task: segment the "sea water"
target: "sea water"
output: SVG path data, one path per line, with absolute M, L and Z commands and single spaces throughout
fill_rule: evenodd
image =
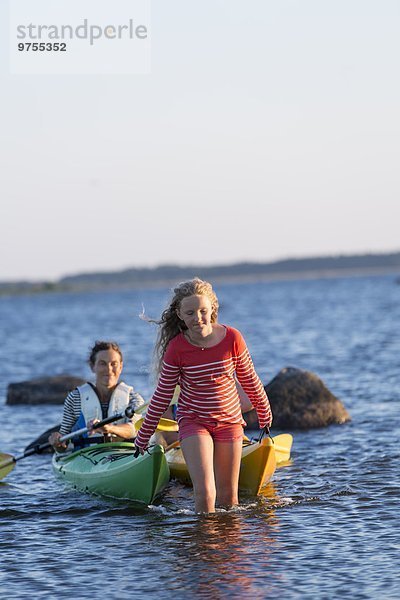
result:
M 140 594 L 152 598 L 355 598 L 400 598 L 399 474 L 400 400 L 400 288 L 394 276 L 215 285 L 220 301 L 220 321 L 242 330 L 261 380 L 267 384 L 282 367 L 291 366 L 315 372 L 346 407 L 352 418 L 350 424 L 306 431 L 293 431 L 292 465 L 277 470 L 272 481 L 258 498 L 242 496 L 239 508 L 204 517 L 194 514 L 192 489 L 174 482 L 151 507 L 82 494 L 67 488 L 52 476 L 49 455 L 35 455 L 18 462 L 16 467 L 0 484 L 0 598 L 131 598 Z M 6 406 L 7 384 L 35 377 L 68 373 L 91 378 L 86 362 L 88 349 L 96 339 L 114 339 L 121 344 L 125 359 L 123 378 L 149 399 L 154 386 L 150 370 L 156 329 L 138 318 L 143 304 L 147 315 L 157 317 L 169 299 L 168 289 L 115 292 L 4 297 L 0 299 L 1 362 L 0 377 L 0 451 L 18 454 L 43 431 L 60 422 L 62 406 Z

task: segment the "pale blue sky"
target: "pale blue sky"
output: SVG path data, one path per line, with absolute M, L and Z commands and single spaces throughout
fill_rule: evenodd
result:
M 216 264 L 246 260 L 269 261 L 285 257 L 400 250 L 400 177 L 399 173 L 400 95 L 400 3 L 396 0 L 279 0 L 267 1 L 206 0 L 200 3 L 152 0 L 152 69 L 150 75 L 10 75 L 8 67 L 7 4 L 0 4 L 1 35 L 0 86 L 1 141 L 0 280 L 56 278 L 66 274 L 170 263 Z

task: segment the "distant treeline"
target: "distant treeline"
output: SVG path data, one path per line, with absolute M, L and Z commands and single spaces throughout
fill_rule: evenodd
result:
M 132 288 L 147 287 L 172 283 L 196 276 L 213 281 L 255 281 L 263 279 L 317 277 L 337 275 L 376 274 L 383 273 L 400 273 L 400 252 L 396 253 L 380 254 L 346 255 L 309 258 L 289 259 L 266 263 L 256 262 L 245 262 L 228 265 L 200 266 L 194 266 L 164 265 L 152 268 L 133 268 L 112 272 L 104 272 L 84 273 L 66 277 L 54 282 L 26 282 L 0 283 L 0 293 L 4 294 L 45 292 L 56 291 L 69 291 Z

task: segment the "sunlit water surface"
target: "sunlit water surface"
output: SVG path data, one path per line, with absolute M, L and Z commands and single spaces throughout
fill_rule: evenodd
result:
M 353 418 L 349 424 L 304 432 L 294 431 L 293 464 L 277 470 L 272 482 L 257 499 L 242 496 L 240 508 L 206 517 L 194 514 L 192 489 L 172 482 L 160 499 L 148 507 L 84 495 L 66 488 L 52 477 L 49 454 L 22 459 L 0 485 L 0 598 L 130 598 L 137 594 L 153 598 L 209 597 L 214 598 L 400 598 L 399 560 L 400 556 L 398 513 L 399 506 L 400 288 L 393 276 L 215 286 L 221 302 L 220 321 L 237 327 L 243 332 L 262 380 L 266 383 L 284 366 L 294 366 L 315 372 L 344 403 Z M 15 407 L 4 405 L 8 382 L 66 372 L 90 377 L 85 362 L 87 351 L 94 339 L 114 338 L 122 345 L 125 356 L 124 379 L 149 398 L 153 385 L 148 371 L 155 330 L 137 317 L 144 303 L 147 314 L 158 316 L 168 297 L 166 289 L 118 293 L 32 296 L 0 299 L 0 323 L 2 338 L 0 385 L 1 451 L 18 454 L 41 432 L 60 421 L 61 406 Z

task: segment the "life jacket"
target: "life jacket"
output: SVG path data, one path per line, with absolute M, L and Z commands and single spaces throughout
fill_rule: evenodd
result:
M 81 412 L 79 418 L 71 430 L 74 431 L 86 427 L 88 422 L 95 419 L 100 421 L 104 418 L 102 412 L 100 401 L 95 390 L 88 382 L 77 388 L 79 391 L 81 399 Z M 129 403 L 130 392 L 134 389 L 121 381 L 116 387 L 113 392 L 108 405 L 107 417 L 120 413 L 124 413 Z M 126 422 L 125 417 L 121 418 L 113 423 L 120 424 Z M 98 432 L 94 431 L 89 437 L 98 436 Z M 75 446 L 82 445 L 81 441 L 76 440 Z M 83 434 L 82 438 L 88 438 L 88 434 Z

